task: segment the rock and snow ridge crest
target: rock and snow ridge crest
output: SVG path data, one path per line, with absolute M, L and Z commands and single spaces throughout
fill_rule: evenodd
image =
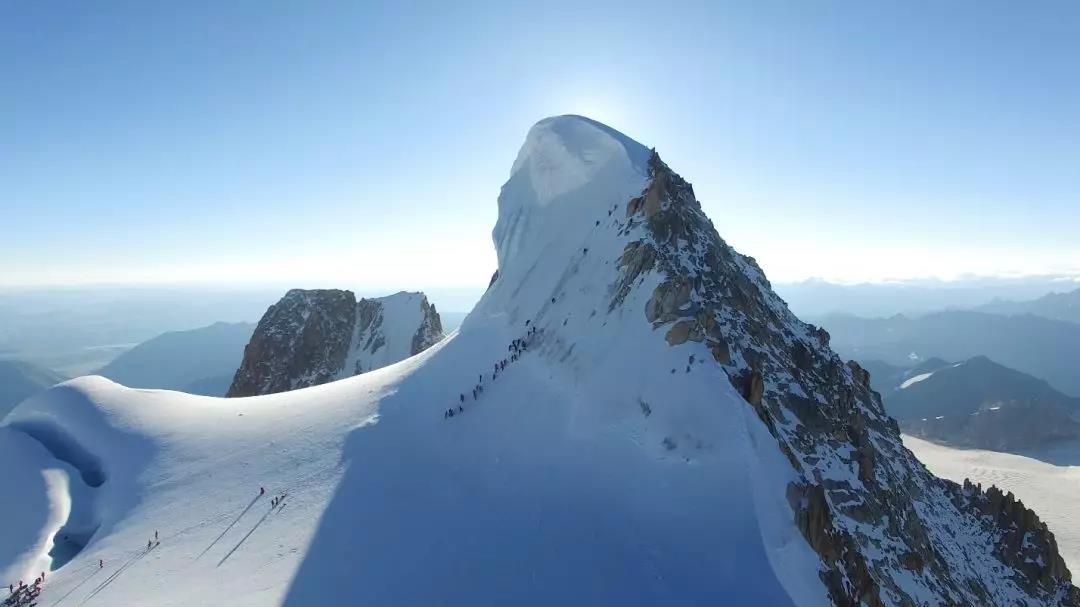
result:
M 316 385 L 385 367 L 423 351 L 443 338 L 441 320 L 436 309 L 423 293 L 400 292 L 386 297 L 357 300 L 351 291 L 330 289 L 322 290 L 292 289 L 265 313 L 245 350 L 245 355 L 226 396 L 233 397 L 275 393 Z
M 637 314 L 673 348 L 687 348 L 687 375 L 707 357 L 718 365 L 775 442 L 774 446 L 789 464 L 792 478 L 771 489 L 786 495 L 790 520 L 820 560 L 819 577 L 831 602 L 838 605 L 975 604 L 1010 604 L 1029 600 L 1045 604 L 1080 605 L 1080 596 L 1045 524 L 1015 500 L 973 485 L 962 486 L 934 477 L 902 444 L 896 422 L 887 416 L 863 369 L 853 362 L 844 363 L 830 348 L 828 332 L 798 320 L 776 294 L 755 261 L 735 251 L 722 240 L 695 198 L 692 187 L 663 163 L 654 151 L 586 118 L 565 115 L 540 121 L 530 132 L 499 198 L 499 220 L 493 234 L 500 265 L 489 289 L 462 329 L 481 318 L 501 315 L 555 329 L 544 333 L 546 355 L 571 367 L 575 378 L 597 373 L 604 355 L 588 350 L 579 339 L 563 334 L 577 322 L 593 332 Z

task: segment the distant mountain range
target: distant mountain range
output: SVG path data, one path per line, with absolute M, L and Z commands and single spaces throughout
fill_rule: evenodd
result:
M 881 393 L 883 398 L 906 381 L 916 376 L 929 372 L 935 371 L 951 363 L 936 357 L 921 361 L 912 366 L 908 367 L 886 363 L 879 360 L 860 360 L 859 364 L 872 374 L 870 380 L 873 388 Z
M 244 349 L 256 326 L 251 323 L 219 323 L 193 330 L 167 332 L 144 342 L 124 353 L 96 372 L 128 387 L 169 389 L 216 396 L 223 396 L 228 384 L 243 358 Z
M 813 320 L 831 333 L 833 347 L 844 357 L 861 361 L 874 360 L 900 367 L 906 367 L 935 357 L 947 360 L 964 360 L 978 356 L 986 356 L 1006 366 L 1048 381 L 1054 388 L 1073 396 L 1080 396 L 1080 325 L 1031 315 L 1011 316 L 970 311 L 947 311 L 913 318 L 899 315 L 890 318 L 870 319 L 847 315 L 831 315 Z
M 842 313 L 871 317 L 889 317 L 897 314 L 916 315 L 951 309 L 980 309 L 989 302 L 1025 302 L 1047 294 L 1076 289 L 1075 277 L 1050 276 L 1019 278 L 976 278 L 952 281 L 928 280 L 916 280 L 885 283 L 839 284 L 816 279 L 793 283 L 780 283 L 775 285 L 776 291 L 796 313 L 803 317 Z M 985 309 L 989 312 L 999 312 L 995 309 Z M 1031 313 L 1040 314 L 1034 308 Z
M 1050 293 L 1037 299 L 1026 301 L 1012 301 L 997 299 L 978 308 L 979 311 L 1001 314 L 1014 315 L 1030 314 L 1056 320 L 1075 323 L 1080 323 L 1080 288 L 1072 291 L 1063 293 Z
M 0 289 L 0 357 L 31 362 L 71 377 L 92 373 L 106 365 L 124 350 L 169 331 L 196 329 L 219 321 L 236 322 L 254 322 L 279 295 L 279 291 L 265 288 L 229 290 L 205 288 L 95 287 L 73 287 L 69 288 Z
M 909 369 L 871 381 L 882 396 L 887 412 L 897 420 L 904 432 L 919 437 L 956 446 L 1005 451 L 1012 451 L 1040 446 L 1054 440 L 1080 437 L 1080 398 L 1069 397 L 1054 389 L 1046 382 L 979 356 L 957 363 L 933 359 Z M 868 368 L 886 369 L 873 362 Z
M 0 419 L 7 415 L 10 410 L 26 398 L 67 379 L 61 375 L 39 366 L 21 361 L 9 360 L 0 360 Z

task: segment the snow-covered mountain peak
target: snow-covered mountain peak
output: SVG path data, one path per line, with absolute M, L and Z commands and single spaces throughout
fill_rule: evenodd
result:
M 468 338 L 484 327 L 506 324 L 536 333 L 533 347 L 545 362 L 547 375 L 574 386 L 573 431 L 594 436 L 620 427 L 645 449 L 706 467 L 731 457 L 749 460 L 753 479 L 740 490 L 756 492 L 757 523 L 767 543 L 791 544 L 776 516 L 791 516 L 809 551 L 820 560 L 817 581 L 794 572 L 805 567 L 806 552 L 768 554 L 781 583 L 789 589 L 821 582 L 833 604 L 1011 603 L 1028 599 L 1073 604 L 1078 598 L 1050 532 L 1025 508 L 1019 516 L 992 493 L 935 479 L 902 445 L 896 423 L 887 416 L 863 369 L 853 362 L 845 363 L 829 348 L 829 333 L 800 321 L 777 296 L 757 263 L 726 244 L 703 212 L 690 184 L 664 163 L 657 154 L 587 119 L 560 118 L 533 127 L 499 200 L 499 222 L 494 235 L 499 254 L 499 273 L 460 331 Z M 986 517 L 995 518 L 991 531 L 951 552 L 956 527 L 973 530 L 988 524 Z M 715 409 L 707 403 L 732 396 L 741 403 L 732 410 Z M 1002 583 L 992 572 L 1002 567 L 1024 572 Z M 745 430 L 727 424 L 739 413 L 750 413 Z M 740 455 L 721 446 L 745 441 L 752 445 Z M 628 403 L 638 402 L 644 419 L 634 419 Z M 782 455 L 788 465 L 778 467 L 773 457 Z M 780 500 L 787 512 L 772 510 Z M 754 449 L 768 444 L 772 454 Z
M 536 123 L 529 131 L 511 170 L 511 176 L 529 180 L 535 195 L 533 202 L 543 205 L 591 181 L 601 172 L 614 169 L 625 174 L 633 173 L 645 178 L 647 173 L 648 148 L 607 126 L 582 116 L 565 115 L 547 118 Z
M 600 214 L 640 191 L 648 177 L 649 149 L 613 129 L 584 117 L 569 115 L 543 119 L 530 129 L 514 163 L 509 180 L 503 187 L 498 200 L 499 216 L 493 235 L 499 259 L 500 272 L 512 271 L 511 262 L 527 269 L 541 252 L 548 257 L 570 252 L 552 250 L 567 242 L 579 241 Z

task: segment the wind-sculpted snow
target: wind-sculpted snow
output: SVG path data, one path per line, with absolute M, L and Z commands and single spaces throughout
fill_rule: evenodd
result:
M 514 163 L 511 177 L 503 187 L 498 201 L 499 217 L 493 233 L 501 275 L 520 273 L 513 281 L 541 265 L 553 269 L 563 268 L 576 248 L 594 231 L 594 221 L 613 205 L 621 204 L 640 191 L 647 178 L 648 149 L 603 125 L 581 117 L 558 117 L 542 120 L 531 129 Z
M 727 247 L 701 212 L 690 188 L 646 147 L 580 116 L 544 120 L 531 130 L 499 199 L 500 216 L 493 234 L 500 266 L 488 290 L 458 332 L 412 358 L 360 375 L 291 392 L 226 400 L 155 391 L 136 391 L 95 379 L 78 379 L 16 409 L 13 420 L 50 417 L 103 465 L 104 482 L 93 491 L 102 525 L 71 560 L 50 574 L 42 598 L 90 604 L 371 605 L 741 605 L 1076 604 L 1075 595 L 1049 533 L 1028 510 L 996 494 L 937 480 L 905 450 L 858 366 L 843 364 L 827 347 L 827 334 L 799 322 L 773 293 L 757 265 Z M 0 554 L 10 571 L 31 572 L 46 557 L 24 537 L 24 551 Z M 358 309 L 356 326 L 371 325 L 377 314 Z M 42 446 L 27 466 L 50 460 Z

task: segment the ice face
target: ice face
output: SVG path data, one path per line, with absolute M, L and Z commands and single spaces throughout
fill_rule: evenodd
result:
M 649 149 L 617 131 L 587 118 L 570 115 L 543 119 L 531 128 L 513 165 L 510 178 L 503 187 L 499 197 L 499 218 L 493 233 L 501 275 L 513 274 L 515 270 L 524 271 L 543 255 L 567 258 L 572 249 L 582 240 L 597 218 L 605 214 L 612 204 L 622 204 L 640 193 L 647 180 Z

